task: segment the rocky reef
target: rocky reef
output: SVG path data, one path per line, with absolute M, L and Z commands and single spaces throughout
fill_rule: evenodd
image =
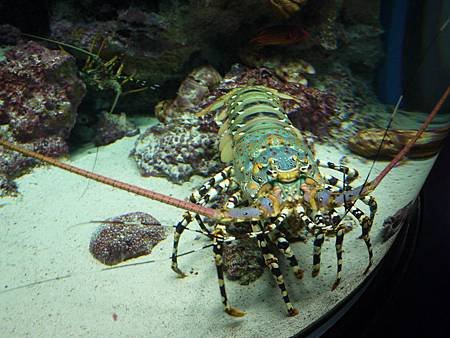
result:
M 77 110 L 85 92 L 85 87 L 83 83 L 78 77 L 74 58 L 70 55 L 61 51 L 54 51 L 34 42 L 22 42 L 16 45 L 3 48 L 0 60 L 0 76 L 2 80 L 0 84 L 0 132 L 3 137 L 12 142 L 18 143 L 25 147 L 53 157 L 62 155 L 68 152 L 67 140 L 75 123 Z M 23 173 L 30 165 L 34 164 L 35 160 L 25 159 L 22 155 L 0 149 L 0 173 L 9 180 Z
M 134 258 L 151 253 L 152 248 L 159 242 L 166 238 L 165 230 L 157 220 L 149 214 L 141 212 L 132 212 L 105 220 L 103 225 L 99 227 L 93 235 L 89 246 L 89 250 L 94 257 L 103 264 L 110 265 L 114 265 L 129 259 Z
M 142 174 L 164 176 L 175 182 L 181 182 L 196 174 L 207 176 L 223 167 L 216 154 L 218 125 L 214 122 L 215 111 L 200 118 L 194 115 L 235 87 L 247 85 L 264 85 L 296 98 L 296 100 L 282 100 L 282 104 L 293 123 L 309 140 L 322 142 L 332 139 L 347 142 L 349 135 L 369 126 L 366 120 L 356 118 L 364 105 L 378 102 L 372 89 L 375 68 L 382 56 L 381 39 L 382 30 L 379 21 L 379 0 L 361 1 L 324 0 L 306 1 L 270 1 L 254 0 L 243 2 L 235 0 L 149 2 L 137 0 L 125 4 L 113 2 L 101 3 L 90 0 L 84 0 L 76 4 L 70 0 L 48 2 L 49 38 L 57 41 L 24 42 L 17 28 L 2 26 L 2 44 L 12 45 L 3 50 L 3 71 L 16 68 L 4 63 L 20 57 L 13 52 L 22 48 L 22 64 L 41 54 L 39 66 L 57 70 L 55 63 L 70 59 L 75 78 L 74 56 L 78 66 L 78 73 L 88 90 L 78 110 L 74 130 L 74 115 L 84 94 L 83 83 L 68 79 L 55 81 L 57 74 L 49 75 L 53 86 L 61 85 L 63 90 L 40 90 L 48 111 L 70 112 L 71 116 L 59 116 L 67 123 L 61 128 L 66 132 L 52 132 L 60 128 L 40 117 L 41 129 L 35 129 L 36 116 L 26 116 L 21 120 L 12 112 L 9 117 L 0 110 L 0 123 L 9 123 L 6 135 L 22 142 L 39 142 L 41 136 L 37 130 L 44 130 L 51 135 L 38 145 L 56 156 L 67 151 L 65 141 L 70 133 L 72 142 L 94 141 L 96 145 L 108 144 L 118 138 L 136 134 L 139 130 L 127 121 L 126 114 L 149 113 L 153 110 L 162 124 L 149 129 L 139 138 L 133 153 Z M 6 97 L 1 104 L 23 106 L 31 104 Z M 9 96 L 24 89 L 2 85 Z M 44 50 L 51 55 L 60 55 L 49 62 L 45 62 Z M 67 53 L 46 48 L 42 44 L 55 48 L 64 48 Z M 32 104 L 41 104 L 43 99 L 35 99 Z M 350 118 L 352 122 L 349 128 L 345 121 Z M 38 88 L 36 83 L 26 88 Z
M 78 77 L 73 57 L 66 53 L 58 51 L 50 50 L 37 43 L 30 41 L 10 48 L 4 54 L 4 60 L 0 62 L 0 75 L 2 79 L 0 86 L 0 120 L 3 125 L 8 124 L 8 131 L 15 140 L 23 142 L 38 140 L 53 136 L 59 139 L 60 146 L 53 146 L 54 149 L 61 148 L 61 154 L 64 153 L 65 141 L 74 125 L 78 106 L 82 99 L 86 89 Z
M 101 4 L 91 0 L 85 0 L 82 5 L 67 1 L 53 1 L 50 5 L 53 15 L 51 19 L 51 35 L 54 39 L 75 45 L 88 50 L 92 47 L 94 38 L 106 37 L 101 56 L 107 60 L 116 55 L 120 55 L 123 62 L 125 74 L 133 74 L 136 79 L 144 81 L 148 84 L 148 90 L 119 101 L 119 110 L 127 112 L 146 112 L 160 100 L 160 95 L 168 91 L 173 93 L 177 84 L 193 68 L 207 62 L 220 69 L 229 64 L 238 47 L 244 40 L 242 32 L 248 26 L 259 26 L 255 22 L 272 19 L 272 13 L 269 5 L 261 6 L 261 0 L 239 1 L 231 1 L 217 0 L 204 2 L 195 0 L 155 2 L 137 1 L 130 3 L 107 3 Z M 158 90 L 151 87 L 155 84 L 161 85 Z
M 140 136 L 136 142 L 135 147 L 132 153 L 140 171 L 143 176 L 160 176 L 165 177 L 175 183 L 181 183 L 188 180 L 193 175 L 207 176 L 222 169 L 224 165 L 220 163 L 218 156 L 218 141 L 217 134 L 209 132 L 202 132 L 199 128 L 199 119 L 194 116 L 193 118 L 179 119 L 173 124 L 158 125 L 150 128 Z
M 243 50 L 247 49 L 263 29 L 272 39 L 267 49 L 263 43 L 256 49 L 272 50 L 281 55 L 291 54 L 307 60 L 314 60 L 315 64 L 326 66 L 333 62 L 345 63 L 359 76 L 368 77 L 382 57 L 381 35 L 382 31 L 379 21 L 379 0 L 361 1 L 324 0 L 304 1 L 280 1 L 252 0 L 243 2 L 235 0 L 146 2 L 136 0 L 129 3 L 100 3 L 90 0 L 85 0 L 77 4 L 69 0 L 49 2 L 51 35 L 54 39 L 96 52 L 102 39 L 101 57 L 106 61 L 119 55 L 124 66 L 124 74 L 132 74 L 136 79 L 147 82 L 148 90 L 123 98 L 119 101 L 119 110 L 126 112 L 145 112 L 168 93 L 174 93 L 179 82 L 194 68 L 203 64 L 209 64 L 223 73 L 238 60 Z M 308 39 L 296 39 L 295 33 L 300 29 L 308 34 Z M 271 34 L 271 30 L 279 31 L 286 30 L 282 37 Z M 160 87 L 154 90 L 155 83 Z
M 118 114 L 114 114 L 104 111 L 100 113 L 95 129 L 96 131 L 93 141 L 96 146 L 99 146 L 109 144 L 123 137 L 129 137 L 137 135 L 140 131 L 133 123 L 129 121 L 124 113 Z

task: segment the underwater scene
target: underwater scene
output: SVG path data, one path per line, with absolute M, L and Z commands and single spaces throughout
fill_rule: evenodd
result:
M 434 22 L 423 20 L 428 33 L 421 35 L 405 23 L 405 8 L 394 8 L 384 0 L 235 0 L 91 1 L 50 0 L 0 23 L 0 337 L 290 337 L 305 331 L 342 305 L 375 270 L 395 241 L 450 129 L 450 65 L 428 83 L 423 80 L 436 65 L 449 59 L 449 8 L 444 6 Z M 46 18 L 31 18 L 38 9 Z M 433 93 L 424 99 L 420 97 L 427 88 Z

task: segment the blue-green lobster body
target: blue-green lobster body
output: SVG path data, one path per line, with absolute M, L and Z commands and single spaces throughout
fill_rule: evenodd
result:
M 233 179 L 239 184 L 243 197 L 249 201 L 254 200 L 264 185 L 273 184 L 280 187 L 284 199 L 301 193 L 301 184 L 305 183 L 306 173 L 316 180 L 322 180 L 319 171 L 311 153 L 299 131 L 292 125 L 288 117 L 282 108 L 279 97 L 271 90 L 265 87 L 255 86 L 241 88 L 235 91 L 225 104 L 224 110 L 226 114 L 221 114 L 225 119 L 220 131 L 220 143 L 221 157 L 223 161 L 232 164 L 234 171 Z

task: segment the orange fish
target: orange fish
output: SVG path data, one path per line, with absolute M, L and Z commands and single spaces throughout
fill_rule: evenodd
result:
M 305 40 L 309 37 L 309 33 L 303 29 L 299 26 L 293 25 L 280 25 L 276 26 L 269 27 L 259 32 L 255 37 L 250 40 L 250 43 L 258 46 L 281 45 L 289 45 L 298 43 Z

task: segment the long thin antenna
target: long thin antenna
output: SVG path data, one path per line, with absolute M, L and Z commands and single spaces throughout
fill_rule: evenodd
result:
M 84 54 L 88 55 L 93 58 L 97 60 L 99 59 L 98 55 L 97 55 L 82 48 L 66 43 L 52 39 L 32 34 L 25 33 L 21 33 L 22 36 L 30 37 L 31 38 L 49 42 L 52 43 L 70 48 Z
M 368 184 L 371 190 L 375 189 L 391 169 L 396 166 L 401 159 L 408 153 L 411 148 L 422 134 L 439 111 L 442 107 L 445 101 L 450 94 L 450 86 L 449 86 L 435 106 L 430 114 L 424 122 L 414 137 L 408 143 L 395 157 L 382 171 L 375 179 Z
M 0 139 L 0 145 L 2 145 L 8 149 L 16 151 L 30 157 L 32 157 L 44 162 L 81 176 L 91 179 L 104 184 L 142 196 L 189 211 L 215 219 L 219 219 L 223 216 L 221 212 L 217 210 L 179 199 L 133 185 L 122 182 L 97 174 L 91 172 L 59 161 L 50 157 L 38 153 L 15 145 L 4 140 Z

